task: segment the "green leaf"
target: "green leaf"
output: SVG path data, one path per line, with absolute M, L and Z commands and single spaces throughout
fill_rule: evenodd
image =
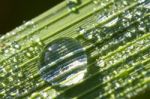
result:
M 0 97 L 5 99 L 10 98 L 30 98 L 34 99 L 39 97 L 43 99 L 51 98 L 78 99 L 90 99 L 113 98 L 117 99 L 124 98 L 133 98 L 141 93 L 149 90 L 150 82 L 150 28 L 150 17 L 149 0 L 67 0 L 33 19 L 27 22 L 6 34 L 0 37 L 0 81 L 1 79 L 0 88 Z M 87 64 L 85 64 L 76 68 L 66 69 L 61 71 L 54 81 L 59 82 L 58 84 L 53 84 L 44 80 L 41 75 L 40 69 L 39 68 L 42 56 L 41 53 L 44 53 L 46 46 L 50 44 L 52 46 L 54 41 L 62 39 L 60 38 L 69 38 L 78 42 L 87 56 Z M 65 45 L 54 51 L 59 50 L 57 55 L 61 54 L 59 58 L 54 61 L 54 67 L 59 67 L 62 61 L 67 64 L 72 64 L 69 63 L 73 56 L 78 56 L 78 49 L 75 50 L 75 44 L 69 45 L 70 49 L 65 50 Z M 82 74 L 82 70 L 87 71 L 83 78 L 79 80 Z M 56 47 L 58 48 L 59 44 L 55 43 Z M 67 40 L 65 44 L 70 44 Z M 76 76 L 66 76 L 71 74 Z M 77 79 L 74 83 L 72 79 Z M 49 66 L 45 68 L 48 70 Z M 56 69 L 52 68 L 54 72 Z M 66 55 L 64 53 L 68 51 Z M 57 56 L 51 56 L 55 58 Z

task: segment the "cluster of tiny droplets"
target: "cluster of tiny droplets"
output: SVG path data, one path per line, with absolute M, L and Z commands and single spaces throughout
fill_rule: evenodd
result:
M 4 46 L 1 51 L 2 56 L 3 54 L 3 59 L 1 59 L 0 63 L 1 69 L 0 73 L 1 75 L 0 77 L 2 78 L 0 88 L 3 90 L 0 90 L 4 97 L 10 98 L 14 96 L 17 96 L 22 93 L 27 92 L 28 89 L 30 89 L 37 84 L 36 80 L 34 80 L 29 83 L 25 83 L 24 81 L 29 80 L 31 78 L 33 78 L 33 72 L 34 74 L 37 70 L 38 69 L 33 67 L 32 70 L 29 66 L 31 65 L 27 65 L 30 63 L 24 63 L 22 62 L 29 60 L 27 59 L 32 59 L 32 57 L 36 57 L 40 54 L 38 53 L 41 52 L 43 44 L 39 38 L 37 37 L 35 38 L 34 36 L 32 39 L 32 37 L 26 41 L 30 42 L 33 45 L 29 47 L 28 47 L 24 49 L 25 46 L 27 46 L 23 44 L 19 44 L 19 42 L 15 41 L 12 42 L 7 44 L 7 47 Z M 31 63 L 34 65 L 32 66 L 38 65 L 38 62 L 36 61 Z M 38 58 L 35 59 L 38 60 Z M 20 52 L 21 50 L 21 54 Z M 7 76 L 7 80 L 6 78 Z M 23 64 L 25 65 L 22 65 Z M 25 79 L 26 77 L 26 80 Z
M 84 38 L 88 40 L 95 41 L 103 41 L 105 39 L 110 37 L 116 33 L 119 32 L 124 29 L 127 29 L 130 25 L 129 23 L 136 21 L 134 20 L 141 20 L 142 16 L 143 15 L 145 15 L 143 14 L 148 12 L 143 9 L 145 8 L 141 8 L 137 7 L 132 10 L 128 10 L 123 13 L 117 18 L 114 19 L 106 24 L 106 25 L 92 29 L 93 30 L 86 32 L 88 31 L 84 28 L 80 27 L 79 30 L 80 34 L 83 35 Z M 137 37 L 141 35 L 142 34 L 144 33 L 142 32 L 146 32 L 150 31 L 148 29 L 148 18 L 147 20 L 141 21 L 142 22 L 138 21 L 139 25 L 136 26 L 131 28 L 131 29 L 125 32 L 124 35 L 120 36 L 117 38 L 113 38 L 113 40 L 107 44 L 104 45 L 100 50 L 101 50 L 100 52 L 104 51 L 107 52 L 109 51 L 107 50 L 105 50 L 111 48 L 108 46 L 114 45 L 118 45 L 118 47 L 120 43 L 126 44 L 125 43 L 129 41 L 131 40 L 129 39 L 133 40 L 132 39 Z M 110 23 L 114 25 L 110 26 Z M 137 13 L 142 13 L 140 14 L 135 14 Z M 119 28 L 120 29 L 115 29 L 115 28 Z M 133 17 L 135 18 L 132 18 Z M 131 21 L 132 20 L 134 21 Z
M 90 31 L 87 31 L 87 29 L 80 27 L 79 30 L 80 34 L 84 35 L 85 38 L 89 40 L 94 40 L 96 35 L 97 39 L 97 40 L 101 40 L 102 39 L 104 35 L 108 34 L 109 35 L 113 35 L 109 33 L 105 33 L 108 32 L 110 32 L 114 27 L 118 25 L 119 28 L 121 29 L 129 26 L 131 22 L 132 21 L 136 20 L 140 21 L 143 15 L 149 11 L 144 9 L 146 8 L 141 7 L 137 7 L 131 10 L 127 10 L 120 15 L 118 15 L 118 17 L 114 19 L 113 19 L 106 24 L 100 27 L 97 27 Z M 119 6 L 125 3 L 122 3 L 126 1 L 121 1 L 119 2 L 115 2 L 111 5 L 110 5 L 104 9 L 106 9 L 106 11 L 103 11 L 99 12 L 100 17 L 99 15 L 97 22 L 99 23 L 102 22 L 108 18 L 108 16 L 110 16 L 114 13 L 118 10 L 119 11 L 122 7 L 123 9 L 125 5 L 123 6 Z M 140 25 L 139 28 L 142 32 L 144 30 L 144 26 L 142 25 Z M 113 12 L 114 5 L 117 9 L 118 8 L 117 10 L 115 8 Z
M 144 35 L 145 35 L 150 32 L 149 27 L 149 18 L 144 18 L 143 14 L 144 15 L 145 15 L 150 11 L 147 6 L 149 4 L 141 4 L 141 5 L 134 7 L 134 9 L 127 10 L 120 14 L 117 18 L 113 19 L 107 23 L 99 27 L 95 27 L 91 30 L 89 32 L 88 28 L 80 27 L 79 28 L 79 32 L 86 40 L 90 40 L 95 42 L 99 42 L 104 40 L 108 38 L 110 38 L 111 39 L 99 47 L 98 46 L 98 50 L 101 56 L 97 59 L 96 60 L 97 64 L 100 68 L 101 74 L 100 81 L 105 83 L 106 82 L 110 81 L 112 78 L 120 73 L 120 79 L 114 80 L 111 81 L 114 83 L 108 83 L 104 86 L 99 89 L 100 94 L 99 95 L 100 98 L 109 96 L 110 94 L 110 97 L 121 97 L 126 96 L 129 98 L 135 95 L 139 92 L 148 87 L 147 86 L 147 85 L 138 84 L 139 88 L 137 91 L 133 92 L 134 88 L 133 89 L 131 83 L 136 83 L 136 80 L 140 79 L 144 80 L 144 76 L 149 75 L 145 71 L 146 65 L 145 67 L 146 64 L 141 67 L 141 65 L 139 61 L 143 62 L 150 57 L 149 52 L 150 52 L 149 48 L 150 46 L 149 41 L 150 43 L 150 37 L 148 36 L 136 42 L 133 42 L 136 44 L 132 44 L 134 39 L 139 38 Z M 98 19 L 98 23 L 102 22 L 108 18 L 111 14 L 116 13 L 116 12 L 118 8 L 118 11 L 128 5 L 129 5 L 129 0 L 125 0 L 115 3 L 109 7 L 106 8 L 106 11 L 102 11 L 103 13 L 100 12 Z M 126 72 L 126 70 L 130 70 L 131 67 L 137 69 L 137 71 L 134 71 L 131 69 L 129 77 L 124 77 L 124 79 L 121 75 L 122 74 Z M 108 53 L 110 52 L 110 56 L 112 50 L 116 51 L 116 54 L 112 54 L 112 56 L 107 59 L 107 57 L 105 60 L 105 56 L 109 55 Z M 93 3 L 95 4 L 99 4 L 102 3 L 98 0 L 94 0 Z M 116 70 L 110 69 L 109 69 L 113 64 L 115 69 Z M 122 32 L 124 34 L 119 34 L 119 31 L 124 30 L 122 29 L 126 29 Z M 142 3 L 146 0 L 139 0 L 139 3 Z M 127 47 L 121 49 L 121 48 L 124 44 Z M 118 36 L 111 38 L 114 34 L 118 35 Z M 118 63 L 122 63 L 117 68 L 116 67 Z M 129 88 L 125 89 L 124 90 L 125 86 L 129 86 Z M 137 56 L 138 51 L 141 54 Z M 105 5 L 104 1 L 101 5 Z M 122 93 L 116 93 L 120 91 L 122 91 Z M 103 58 L 102 56 L 104 56 L 104 60 Z M 118 46 L 123 45 L 120 47 Z M 130 61 L 127 60 L 130 59 Z M 118 29 L 115 28 L 117 27 Z M 138 74 L 140 73 L 141 75 Z

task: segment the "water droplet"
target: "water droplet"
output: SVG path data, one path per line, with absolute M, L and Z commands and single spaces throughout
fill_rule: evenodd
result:
M 66 0 L 66 1 L 68 5 L 69 11 L 76 12 L 74 11 L 78 11 L 77 10 L 76 6 L 79 4 L 79 0 Z
M 127 37 L 131 37 L 131 35 L 132 37 L 131 32 L 128 32 L 124 35 Z
M 123 14 L 126 14 L 123 16 L 127 19 L 131 19 L 132 17 L 132 16 L 131 12 L 127 11 Z
M 107 16 L 105 15 L 99 15 L 97 21 L 98 23 L 105 20 L 106 18 L 107 20 Z
M 118 22 L 119 18 L 116 18 L 104 25 L 105 27 L 109 27 L 113 26 Z
M 123 4 L 126 5 L 128 5 L 128 2 L 125 0 L 123 0 Z
M 145 31 L 145 24 L 141 22 L 138 27 L 139 30 L 141 31 Z
M 13 31 L 11 34 L 14 35 L 17 33 Z
M 120 86 L 120 84 L 116 82 L 115 85 L 115 89 L 118 89 Z
M 19 90 L 14 88 L 15 89 L 11 89 L 10 95 L 13 96 L 19 95 Z
M 15 49 L 20 49 L 22 47 L 15 41 L 10 45 Z
M 8 54 L 9 52 L 8 48 L 7 50 L 6 48 L 4 51 L 5 54 Z
M 145 8 L 150 9 L 150 1 L 149 3 L 145 3 L 144 6 Z
M 48 94 L 44 92 L 41 92 L 41 95 L 46 98 L 47 96 L 48 98 Z
M 123 27 L 128 27 L 130 24 L 130 22 L 126 19 L 122 19 L 122 23 Z
M 85 39 L 90 40 L 94 39 L 93 38 L 93 34 L 91 33 L 86 33 L 83 35 Z
M 104 60 L 98 60 L 97 62 L 97 66 L 102 67 L 106 66 L 105 65 L 105 64 Z
M 94 5 L 95 4 L 98 4 L 99 2 L 99 0 L 93 0 Z
M 1 41 L 2 40 L 6 37 L 4 35 L 0 37 Z
M 26 55 L 27 57 L 31 58 L 32 57 L 31 53 L 27 52 Z
M 142 15 L 142 12 L 140 10 L 136 10 L 135 14 L 137 17 Z
M 24 24 L 25 26 L 26 27 L 34 25 L 34 22 L 33 21 L 29 21 Z
M 75 84 L 82 80 L 86 71 L 87 60 L 87 56 L 84 51 L 80 43 L 73 39 L 69 38 L 61 38 L 56 40 L 55 40 L 46 46 L 42 54 L 41 63 L 41 64 L 39 67 L 42 78 L 46 81 L 52 84 L 57 84 L 62 86 L 66 86 L 70 85 Z
M 82 35 L 87 32 L 86 31 L 84 28 L 81 27 L 80 26 L 78 30 L 81 35 Z
M 145 2 L 145 0 L 138 0 L 139 3 L 141 3 Z

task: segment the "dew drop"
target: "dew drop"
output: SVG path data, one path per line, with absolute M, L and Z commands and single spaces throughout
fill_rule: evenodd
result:
M 32 57 L 31 53 L 27 52 L 26 55 L 29 59 L 30 58 Z
M 11 44 L 14 49 L 20 49 L 22 47 L 15 41 Z
M 132 36 L 131 32 L 128 32 L 124 35 L 127 37 L 131 37 Z
M 118 89 L 120 86 L 120 84 L 116 82 L 115 85 L 115 89 Z
M 126 5 L 128 5 L 128 2 L 125 0 L 123 0 L 123 4 Z
M 105 65 L 105 64 L 104 60 L 97 60 L 97 66 L 102 67 L 106 66 Z
M 2 40 L 6 37 L 4 35 L 0 37 L 1 41 Z
M 145 2 L 145 0 L 138 0 L 139 3 L 141 3 Z
M 66 0 L 68 8 L 69 8 L 69 11 L 73 12 L 77 11 L 76 5 L 77 6 L 79 4 L 79 0 Z
M 78 30 L 80 34 L 81 35 L 82 35 L 84 39 L 88 40 L 92 40 L 94 37 L 95 31 L 91 30 L 93 31 L 88 31 L 85 29 L 81 27 L 80 26 Z
M 7 50 L 6 48 L 4 51 L 5 54 L 8 54 L 9 52 L 8 48 Z
M 93 38 L 93 34 L 91 33 L 86 33 L 83 35 L 85 39 L 90 40 L 94 39 Z
M 128 11 L 126 11 L 124 17 L 127 19 L 131 19 L 132 18 L 132 14 Z
M 119 18 L 116 18 L 114 19 L 105 25 L 103 26 L 108 27 L 114 26 L 117 22 L 118 22 Z
M 86 31 L 84 28 L 81 27 L 80 26 L 78 30 L 81 35 L 82 35 L 87 32 Z
M 150 2 L 145 4 L 144 3 L 144 7 L 148 9 L 150 9 Z
M 24 24 L 26 27 L 34 25 L 34 22 L 33 21 L 29 21 Z
M 145 31 L 145 27 L 144 23 L 140 23 L 138 27 L 139 30 L 141 31 Z
M 97 21 L 99 24 L 102 20 L 103 22 L 106 18 L 107 20 L 107 16 L 105 15 L 99 15 Z
M 13 31 L 11 34 L 14 35 L 17 33 Z
M 39 65 L 40 73 L 42 77 L 45 81 L 50 83 L 53 85 L 67 86 L 70 85 L 75 84 L 79 82 L 83 79 L 86 72 L 87 59 L 87 55 L 85 53 L 83 48 L 79 42 L 73 39 L 69 38 L 61 38 L 56 40 L 55 40 L 47 45 L 43 51 L 42 55 L 41 56 L 41 64 L 40 67 Z
M 93 0 L 94 5 L 95 4 L 98 4 L 99 2 L 99 0 Z

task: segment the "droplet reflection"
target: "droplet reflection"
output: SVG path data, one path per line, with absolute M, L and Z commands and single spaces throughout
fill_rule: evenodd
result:
M 84 50 L 78 41 L 75 40 L 70 38 L 63 38 L 55 40 L 46 46 L 42 54 L 40 69 L 40 73 L 41 73 L 43 79 L 48 82 L 55 85 L 67 86 L 70 85 L 75 84 L 83 80 L 83 78 L 86 72 L 87 59 L 87 55 L 85 54 Z

